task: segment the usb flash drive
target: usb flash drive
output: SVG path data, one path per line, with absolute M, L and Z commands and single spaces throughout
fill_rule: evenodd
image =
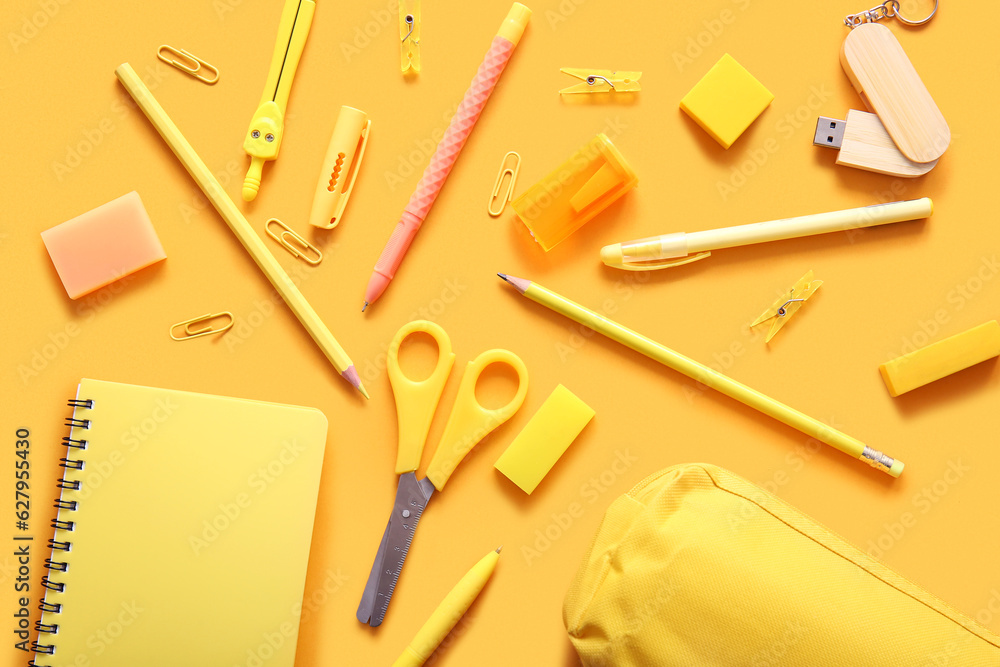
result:
M 839 150 L 836 164 L 889 175 L 910 178 L 921 176 L 928 172 L 937 164 L 937 160 L 925 163 L 913 162 L 903 155 L 876 114 L 855 110 L 849 110 L 845 121 L 822 116 L 818 119 L 813 144 Z

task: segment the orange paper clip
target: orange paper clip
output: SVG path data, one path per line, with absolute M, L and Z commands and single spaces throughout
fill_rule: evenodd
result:
M 501 215 L 506 207 L 507 203 L 511 201 L 518 173 L 521 160 L 521 156 L 515 151 L 509 151 L 502 159 L 501 166 L 493 189 L 488 204 L 488 212 L 490 216 L 497 217 Z M 504 179 L 509 174 L 510 176 L 506 192 L 503 196 L 499 196 Z M 508 160 L 513 155 L 513 166 L 507 166 Z M 498 208 L 494 208 L 496 204 Z
M 212 314 L 211 313 L 172 325 L 170 329 L 170 335 L 173 340 L 180 341 L 184 341 L 199 337 L 213 334 L 222 333 L 230 329 L 234 324 L 234 317 L 232 313 L 228 311 Z M 196 329 L 191 328 L 196 325 L 203 324 L 218 318 L 228 318 L 228 322 L 220 328 L 216 328 L 212 326 L 205 326 L 204 328 Z M 183 327 L 183 332 L 181 336 L 176 336 L 174 332 L 178 327 Z
M 209 85 L 216 83 L 219 78 L 218 69 L 183 49 L 178 49 L 168 45 L 161 45 L 157 52 L 159 59 L 175 67 L 201 81 Z
M 266 222 L 265 227 L 267 234 L 293 255 L 314 266 L 319 264 L 322 260 L 323 256 L 321 251 L 277 218 L 271 218 Z M 279 233 L 275 233 L 271 228 L 272 224 L 276 224 L 283 230 Z M 315 257 L 310 257 L 303 253 L 315 253 Z

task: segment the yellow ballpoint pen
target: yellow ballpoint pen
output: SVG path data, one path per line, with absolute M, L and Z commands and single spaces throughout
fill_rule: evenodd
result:
M 252 201 L 256 197 L 260 184 L 264 162 L 277 158 L 284 131 L 284 118 L 292 83 L 308 34 L 315 9 L 315 2 L 311 0 L 286 0 L 281 16 L 278 33 L 264 90 L 257 109 L 251 121 L 243 146 L 251 161 L 242 192 L 245 201 Z
M 903 463 L 831 427 L 675 351 L 528 280 L 498 273 L 499 277 L 511 285 L 522 295 L 689 377 L 817 439 L 894 477 L 899 477 L 904 467 Z
M 482 558 L 453 588 L 435 610 L 397 660 L 393 663 L 393 667 L 419 667 L 423 664 L 471 606 L 492 575 L 499 558 L 501 546 Z
M 680 232 L 605 246 L 600 253 L 602 261 L 610 267 L 633 271 L 649 271 L 683 265 L 708 257 L 713 250 L 869 227 L 929 217 L 933 212 L 933 202 L 927 197 L 920 199 L 892 202 L 850 209 L 688 233 Z

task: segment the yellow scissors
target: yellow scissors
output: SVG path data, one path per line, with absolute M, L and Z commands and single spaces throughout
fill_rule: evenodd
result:
M 371 570 L 357 612 L 358 621 L 376 627 L 382 623 L 409 549 L 416 526 L 430 498 L 435 491 L 441 491 L 459 463 L 478 442 L 513 415 L 522 405 L 528 386 L 527 370 L 522 360 L 510 351 L 501 349 L 488 350 L 467 364 L 460 383 L 457 396 L 443 434 L 424 478 L 418 480 L 416 474 L 430 425 L 455 359 L 450 339 L 442 327 L 430 321 L 418 320 L 403 325 L 389 345 L 387 364 L 389 377 L 396 403 L 399 434 L 396 473 L 400 475 L 394 505 Z M 489 410 L 480 405 L 475 395 L 476 384 L 485 367 L 495 363 L 506 364 L 514 369 L 518 377 L 518 386 L 514 397 L 503 407 Z M 399 347 L 406 338 L 418 331 L 430 335 L 438 344 L 438 360 L 431 375 L 422 381 L 411 380 L 401 370 L 398 361 Z

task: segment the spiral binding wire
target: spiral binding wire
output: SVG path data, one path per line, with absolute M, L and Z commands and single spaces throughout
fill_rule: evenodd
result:
M 67 572 L 69 563 L 58 560 L 57 552 L 69 552 L 72 546 L 72 542 L 56 540 L 55 535 L 48 542 L 52 557 L 46 559 L 44 566 L 50 573 L 42 577 L 41 584 L 48 590 L 63 593 L 66 589 L 66 583 L 52 580 L 49 575 L 55 572 Z M 56 499 L 54 505 L 58 512 L 57 517 L 51 523 L 53 530 L 71 532 L 75 530 L 75 521 L 67 519 L 65 513 L 74 512 L 78 509 L 78 502 L 74 500 L 64 500 L 61 496 Z M 71 438 L 72 434 L 62 439 L 67 448 L 66 456 L 60 459 L 60 466 L 67 471 L 84 469 L 85 462 L 71 457 L 75 450 L 87 450 L 87 440 Z M 38 640 L 32 643 L 32 651 L 37 654 L 50 655 L 55 654 L 55 644 L 41 644 L 41 633 L 53 635 L 58 633 L 59 627 L 58 623 L 44 623 L 39 619 L 34 626 L 39 635 Z M 72 428 L 89 429 L 92 422 L 88 419 L 80 419 L 76 417 L 76 411 L 84 409 L 93 409 L 94 401 L 90 399 L 71 399 L 67 404 L 75 410 L 73 416 L 67 419 L 65 424 Z M 47 602 L 44 597 L 38 607 L 45 614 L 59 614 L 62 610 L 61 604 Z M 64 476 L 56 482 L 60 489 L 80 490 L 81 481 L 68 479 Z M 28 664 L 32 667 L 48 667 L 31 659 Z

